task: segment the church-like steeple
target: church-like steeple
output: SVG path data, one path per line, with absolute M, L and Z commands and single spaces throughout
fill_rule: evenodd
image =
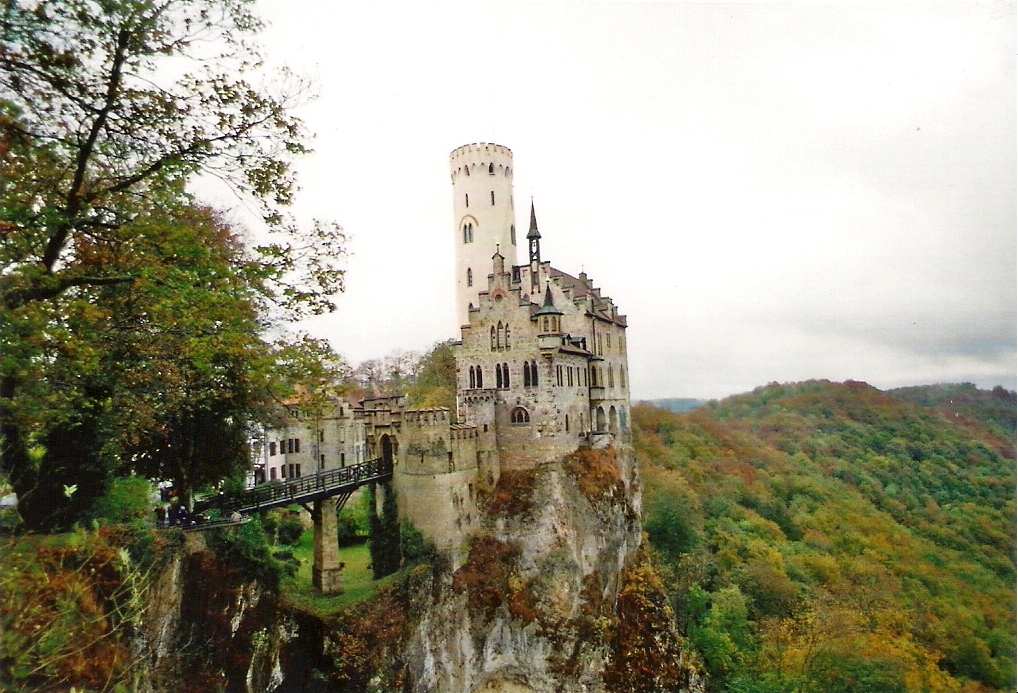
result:
M 529 244 L 529 258 L 530 262 L 540 264 L 540 246 L 539 242 L 541 237 L 536 220 L 536 215 L 534 205 L 532 199 L 531 208 L 530 228 L 527 237 Z

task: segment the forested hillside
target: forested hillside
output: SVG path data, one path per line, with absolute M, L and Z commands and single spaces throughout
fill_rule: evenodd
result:
M 709 675 L 711 691 L 979 691 L 1013 689 L 1015 682 L 1015 394 L 999 389 L 991 393 L 968 386 L 938 386 L 883 393 L 863 383 L 818 381 L 792 385 L 772 385 L 679 415 L 641 403 L 633 409 L 635 442 L 645 488 L 644 521 L 685 636 Z

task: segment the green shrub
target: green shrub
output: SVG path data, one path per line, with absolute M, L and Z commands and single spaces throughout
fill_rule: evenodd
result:
M 342 508 L 338 511 L 337 520 L 337 525 L 338 543 L 340 547 L 348 546 L 358 543 L 363 536 L 360 532 L 359 524 L 353 512 L 346 508 Z
M 141 477 L 131 476 L 112 480 L 108 490 L 94 502 L 91 511 L 92 518 L 108 524 L 129 523 L 138 519 L 148 520 L 153 514 L 154 504 L 152 483 Z
M 277 540 L 277 544 L 292 546 L 298 544 L 305 528 L 299 518 L 292 515 L 284 515 L 279 522 Z
M 247 577 L 257 580 L 270 591 L 278 591 L 282 577 L 290 572 L 286 565 L 273 558 L 268 536 L 260 523 L 250 522 L 233 528 L 225 528 L 213 529 L 206 532 L 206 539 L 209 546 L 224 563 L 240 572 Z
M 423 534 L 411 523 L 409 519 L 403 519 L 400 529 L 400 550 L 405 566 L 421 563 L 426 563 L 434 565 L 437 555 L 436 549 L 433 542 L 425 538 Z

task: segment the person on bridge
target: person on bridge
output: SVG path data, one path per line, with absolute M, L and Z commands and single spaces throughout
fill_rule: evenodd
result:
M 164 528 L 166 521 L 166 508 L 160 504 L 155 507 L 156 524 L 156 528 Z

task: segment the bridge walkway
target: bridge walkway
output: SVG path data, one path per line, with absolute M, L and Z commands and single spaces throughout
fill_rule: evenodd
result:
M 341 500 L 345 501 L 354 490 L 369 483 L 391 481 L 393 469 L 392 461 L 380 458 L 349 466 L 326 470 L 310 475 L 286 480 L 279 483 L 268 483 L 225 498 L 218 497 L 195 502 L 194 513 L 217 507 L 227 517 L 235 512 L 246 514 L 293 504 L 306 504 L 336 496 L 344 496 Z

